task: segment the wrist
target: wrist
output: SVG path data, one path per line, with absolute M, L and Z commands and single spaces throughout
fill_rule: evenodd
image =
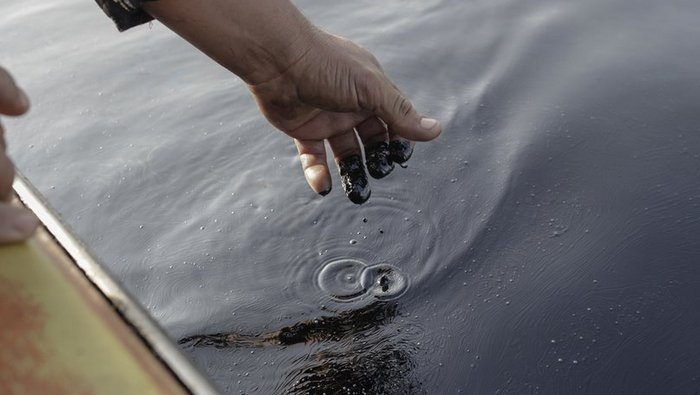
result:
M 237 73 L 248 85 L 256 86 L 276 79 L 285 74 L 304 58 L 312 48 L 318 45 L 322 35 L 320 30 L 306 20 L 302 19 L 289 23 L 273 32 L 266 33 L 257 39 L 253 39 L 241 45 L 245 47 L 241 52 L 247 55 L 232 61 L 237 63 L 241 73 Z
M 249 84 L 253 85 L 263 83 L 279 76 L 305 54 L 313 44 L 318 31 L 289 0 L 160 0 L 144 3 L 143 8 L 157 19 Z

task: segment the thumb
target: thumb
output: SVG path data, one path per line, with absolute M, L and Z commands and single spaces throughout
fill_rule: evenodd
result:
M 30 212 L 24 209 L 12 206 L 5 203 L 0 203 L 0 244 L 16 243 L 28 239 L 33 233 L 38 225 L 38 219 Z
M 0 114 L 11 115 L 21 115 L 27 112 L 29 108 L 29 101 L 25 93 L 18 87 L 10 74 L 0 66 Z
M 415 109 L 409 99 L 404 96 L 403 93 L 393 86 L 388 86 L 380 97 L 381 102 L 374 105 L 375 111 L 375 115 L 379 116 L 389 127 L 390 131 L 409 140 L 416 141 L 427 141 L 432 140 L 439 136 L 441 132 L 441 126 L 438 120 L 421 116 Z

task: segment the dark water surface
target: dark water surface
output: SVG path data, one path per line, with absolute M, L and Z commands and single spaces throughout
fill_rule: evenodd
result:
M 438 141 L 419 146 L 408 166 L 373 185 L 372 199 L 360 208 L 345 199 L 336 180 L 333 194 L 321 199 L 305 186 L 292 142 L 263 121 L 242 83 L 156 23 L 120 35 L 90 1 L 3 0 L 0 4 L 0 62 L 13 71 L 35 100 L 31 117 L 7 121 L 12 154 L 21 168 L 126 286 L 226 393 L 353 393 L 698 393 L 700 386 L 700 2 L 693 0 L 452 0 L 331 3 L 307 0 L 298 2 L 313 21 L 370 48 L 420 109 L 443 120 L 445 133 Z M 324 271 L 325 264 L 346 260 Z

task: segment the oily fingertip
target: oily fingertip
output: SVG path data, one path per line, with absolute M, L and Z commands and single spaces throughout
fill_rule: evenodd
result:
M 338 161 L 338 165 L 342 184 L 346 196 L 355 204 L 363 204 L 369 199 L 371 192 L 368 179 L 364 169 L 360 155 L 352 155 Z
M 384 178 L 394 170 L 394 164 L 390 157 L 389 143 L 384 142 L 379 142 L 366 146 L 365 150 L 367 170 L 370 176 L 376 179 Z
M 389 157 L 392 161 L 401 165 L 408 161 L 411 157 L 413 155 L 414 149 L 413 145 L 410 141 L 401 139 L 402 140 L 394 140 L 389 143 Z

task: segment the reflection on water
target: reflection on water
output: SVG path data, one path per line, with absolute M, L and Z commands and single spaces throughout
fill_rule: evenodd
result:
M 693 393 L 699 391 L 700 262 L 700 3 L 696 0 L 429 0 L 332 2 L 301 0 L 297 2 L 316 23 L 368 47 L 419 109 L 442 120 L 444 132 L 438 141 L 417 145 L 405 169 L 372 183 L 372 199 L 357 208 L 338 191 L 321 198 L 306 187 L 293 144 L 263 120 L 242 83 L 156 23 L 119 35 L 97 7 L 82 0 L 4 0 L 0 2 L 0 62 L 12 70 L 34 100 L 32 115 L 18 120 L 4 119 L 10 151 L 19 167 L 175 340 L 206 333 L 183 349 L 227 393 L 335 392 L 345 387 L 356 393 Z M 387 263 L 403 277 L 343 275 L 318 282 L 327 263 L 351 258 L 373 269 Z M 381 304 L 376 297 L 341 298 L 369 288 L 390 291 L 404 278 L 411 283 L 394 303 Z
M 303 358 L 303 367 L 286 378 L 282 387 L 278 388 L 280 392 L 296 394 L 313 394 L 332 393 L 359 394 L 404 394 L 423 393 L 420 382 L 409 374 L 414 366 L 410 346 L 397 347 L 393 343 L 394 339 L 376 339 L 359 340 L 352 346 L 337 348 L 332 347 Z
M 398 304 L 389 302 L 376 302 L 356 310 L 345 311 L 333 316 L 324 316 L 285 327 L 272 332 L 255 335 L 245 335 L 237 333 L 223 333 L 187 336 L 178 342 L 188 347 L 247 348 L 290 346 L 302 343 L 323 343 L 323 347 L 292 362 L 294 367 L 278 389 L 287 393 L 377 393 L 398 394 L 413 393 L 419 390 L 419 384 L 409 374 L 414 364 L 412 359 L 418 345 L 408 342 L 401 329 L 394 329 L 387 334 L 382 327 L 391 323 L 398 314 Z
M 218 348 L 243 346 L 248 347 L 261 347 L 267 345 L 291 345 L 299 343 L 327 341 L 339 341 L 349 336 L 354 336 L 380 325 L 386 324 L 396 316 L 397 308 L 396 304 L 389 304 L 376 302 L 361 309 L 343 312 L 335 316 L 326 316 L 284 327 L 276 331 L 256 336 L 247 336 L 234 333 L 222 333 L 206 335 L 195 335 L 183 338 L 178 343 L 187 344 L 197 347 L 204 346 L 214 346 Z

